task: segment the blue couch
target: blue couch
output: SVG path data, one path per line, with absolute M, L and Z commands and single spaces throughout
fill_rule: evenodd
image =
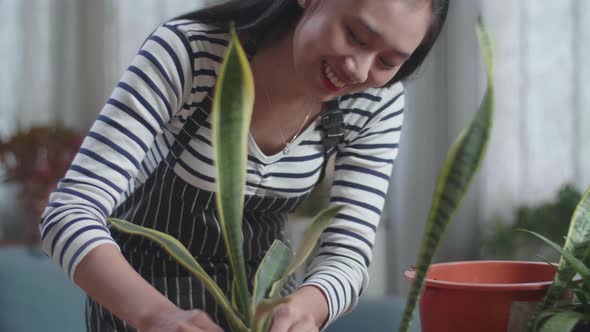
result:
M 326 329 L 326 332 L 390 332 L 397 331 L 405 305 L 405 300 L 397 297 L 389 297 L 385 298 L 361 298 L 358 305 L 352 313 L 342 316 Z M 418 315 L 415 313 L 410 332 L 418 332 L 421 330 Z
M 37 249 L 27 249 L 20 247 L 6 247 L 0 249 L 0 332 L 29 332 L 38 331 L 81 332 L 85 331 L 84 318 L 84 293 L 70 282 L 59 268 Z M 390 297 L 385 299 L 362 299 L 354 312 L 341 318 L 328 328 L 328 332 L 373 332 L 394 331 L 398 324 L 404 304 L 402 299 Z M 419 331 L 419 324 L 415 318 L 414 331 Z
M 82 291 L 71 283 L 57 266 L 37 249 L 27 249 L 19 247 L 0 248 L 0 332 L 26 332 L 41 331 L 80 332 L 85 331 L 84 316 L 84 295 Z

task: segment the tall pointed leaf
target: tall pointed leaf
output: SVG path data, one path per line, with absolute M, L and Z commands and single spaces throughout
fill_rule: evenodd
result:
M 245 54 L 238 40 L 233 24 L 231 28 L 232 41 L 228 47 L 215 88 L 212 116 L 212 132 L 216 173 L 217 177 L 216 182 L 217 187 L 216 199 L 222 232 L 233 275 L 237 282 L 237 288 L 238 292 L 236 302 L 240 311 L 244 314 L 246 321 L 250 321 L 252 312 L 243 252 L 242 216 L 244 200 L 245 184 L 247 161 L 247 140 L 254 99 L 254 85 L 252 73 Z
M 108 221 L 119 230 L 125 233 L 139 235 L 143 236 L 153 241 L 159 245 L 179 263 L 187 269 L 204 284 L 207 289 L 213 296 L 234 326 L 239 327 L 241 331 L 246 328 L 243 322 L 240 320 L 239 315 L 233 308 L 229 301 L 225 297 L 223 292 L 194 258 L 188 250 L 175 238 L 165 233 L 131 223 L 127 221 L 109 217 Z
M 293 253 L 289 247 L 279 240 L 275 240 L 271 247 L 260 264 L 256 273 L 254 289 L 252 300 L 252 304 L 253 308 L 256 308 L 260 302 L 264 299 L 274 282 L 280 279 L 287 271 L 293 259 Z
M 293 259 L 291 251 L 287 249 L 291 256 L 288 259 L 290 263 L 285 264 L 287 260 L 284 256 L 281 262 L 277 262 L 277 267 L 268 266 L 263 268 L 274 270 L 272 278 L 272 287 L 268 295 L 268 299 L 261 299 L 256 304 L 255 314 L 251 325 L 254 332 L 264 332 L 268 331 L 270 324 L 270 314 L 273 308 L 282 303 L 286 302 L 289 299 L 278 297 L 288 277 L 304 262 L 311 253 L 321 234 L 331 221 L 341 210 L 344 206 L 336 205 L 321 211 L 314 219 L 309 227 L 304 233 L 303 238 L 295 257 Z M 282 252 L 275 255 L 282 256 L 286 255 L 284 245 L 281 241 L 275 250 Z M 265 264 L 262 262 L 257 275 L 262 274 L 263 265 L 271 265 L 270 260 Z M 270 250 L 265 259 L 271 254 Z M 283 272 L 278 275 L 279 269 Z
M 566 241 L 563 249 L 574 257 L 582 259 L 589 247 L 590 233 L 590 187 L 582 197 L 573 214 L 571 220 Z M 563 257 L 559 261 L 558 272 L 541 305 L 540 310 L 548 308 L 554 305 L 565 287 L 567 287 L 566 282 L 572 278 L 576 272 L 570 263 Z
M 468 128 L 462 132 L 451 148 L 438 179 L 430 212 L 428 218 L 416 269 L 416 275 L 411 287 L 400 326 L 399 331 L 407 331 L 410 326 L 413 312 L 420 298 L 426 274 L 436 250 L 449 224 L 461 203 L 484 156 L 492 126 L 493 110 L 493 63 L 494 55 L 491 40 L 480 19 L 477 25 L 477 34 L 485 61 L 488 86 L 483 101 Z
M 577 258 L 569 252 L 552 241 L 545 237 L 537 233 L 523 229 L 515 229 L 518 231 L 522 231 L 533 235 L 537 237 L 559 252 L 562 256 L 562 258 L 566 261 L 568 265 L 574 272 L 571 276 L 573 279 L 575 273 L 579 273 L 583 278 L 590 278 L 590 271 L 584 264 L 581 260 Z M 571 279 L 571 278 L 563 282 L 568 285 Z
M 304 232 L 302 241 L 291 264 L 281 278 L 274 283 L 269 296 L 271 298 L 278 296 L 281 289 L 289 276 L 294 272 L 305 262 L 307 258 L 312 252 L 321 235 L 321 234 L 331 221 L 341 210 L 344 207 L 340 205 L 336 205 L 321 211 L 314 219 L 308 229 Z

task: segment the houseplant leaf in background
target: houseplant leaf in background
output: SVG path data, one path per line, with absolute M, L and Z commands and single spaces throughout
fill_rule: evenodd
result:
M 558 312 L 551 316 L 539 331 L 540 332 L 561 332 L 570 331 L 584 318 L 583 314 L 571 311 L 561 311 L 563 312 Z
M 427 222 L 418 261 L 415 267 L 415 278 L 412 283 L 399 329 L 400 332 L 405 332 L 409 329 L 414 309 L 419 301 L 427 271 L 437 248 L 449 224 L 461 203 L 473 178 L 479 167 L 485 153 L 492 126 L 493 110 L 493 66 L 494 54 L 491 39 L 480 18 L 476 29 L 485 62 L 488 86 L 482 102 L 478 111 L 468 127 L 459 136 L 450 149 L 438 179 L 429 216 Z
M 587 268 L 590 261 L 589 249 L 590 251 L 590 186 L 580 200 L 572 216 L 567 236 L 563 248 L 541 235 L 527 230 L 521 230 L 530 233 L 544 241 L 562 254 L 555 277 L 542 302 L 538 307 L 536 312 L 531 319 L 529 325 L 529 330 L 534 331 L 542 315 L 553 308 L 566 289 L 572 289 L 572 280 L 577 273 L 582 277 L 582 281 L 580 291 L 578 298 L 585 302 L 589 297 L 590 299 L 590 270 Z M 585 312 L 586 316 L 582 316 L 571 314 L 560 314 L 558 318 L 550 317 L 544 325 L 542 331 L 566 331 L 563 326 L 558 330 L 549 328 L 554 325 L 556 321 L 567 320 L 569 323 L 577 317 L 586 319 L 590 318 L 590 312 Z M 585 309 L 589 305 L 585 303 Z
M 563 288 L 567 287 L 570 280 L 574 277 L 576 273 L 580 274 L 584 279 L 590 278 L 590 270 L 586 267 L 582 261 L 576 257 L 569 251 L 561 247 L 555 243 L 543 236 L 534 232 L 531 232 L 527 230 L 520 230 L 531 234 L 539 238 L 559 252 L 562 256 L 571 273 L 568 275 L 572 276 L 566 280 L 561 280 L 557 283 L 562 283 L 564 287 Z M 558 292 L 556 299 L 556 301 L 560 294 Z M 547 295 L 548 297 L 550 292 L 548 292 Z M 556 277 L 560 277 L 557 274 Z
M 580 259 L 584 256 L 590 245 L 590 219 L 587 218 L 590 216 L 590 187 L 582 197 L 572 217 L 565 244 L 563 249 L 574 257 Z M 561 294 L 563 290 L 567 286 L 566 282 L 572 279 L 576 273 L 575 269 L 568 262 L 562 255 L 558 268 L 558 272 L 553 283 L 549 289 L 546 296 L 539 309 L 542 310 L 553 306 Z

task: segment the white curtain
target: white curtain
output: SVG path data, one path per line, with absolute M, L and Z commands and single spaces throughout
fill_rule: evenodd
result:
M 82 129 L 89 126 L 118 79 L 149 33 L 166 20 L 180 14 L 203 6 L 207 0 L 121 0 L 92 1 L 88 0 L 2 0 L 0 4 L 0 40 L 3 46 L 0 51 L 0 111 L 0 134 L 6 135 L 15 130 L 18 125 L 26 127 L 32 124 L 43 124 L 56 120 L 64 121 L 68 125 Z
M 452 141 L 471 118 L 481 99 L 485 87 L 484 74 L 474 29 L 477 16 L 481 14 L 493 37 L 496 47 L 495 90 L 496 111 L 491 139 L 483 165 L 438 251 L 436 261 L 479 259 L 481 241 L 493 216 L 512 217 L 516 206 L 551 200 L 563 184 L 570 183 L 584 191 L 590 184 L 590 93 L 588 88 L 590 69 L 587 59 L 590 55 L 590 2 L 583 0 L 552 1 L 548 0 L 453 0 L 444 35 L 421 73 L 408 87 L 406 118 L 400 153 L 394 169 L 389 204 L 386 260 L 390 263 L 387 292 L 404 294 L 409 284 L 403 277 L 403 270 L 415 262 L 439 169 Z
M 35 125 L 43 125 L 58 121 L 72 128 L 87 130 L 110 94 L 119 78 L 145 39 L 159 24 L 182 13 L 197 9 L 207 4 L 208 0 L 50 0 L 0 0 L 0 96 L 0 137 L 6 138 L 17 131 Z M 0 240 L 19 228 L 15 225 L 19 219 L 16 198 L 17 187 L 0 183 Z
M 482 192 L 486 199 L 482 207 L 482 216 L 489 218 L 495 214 L 506 215 L 516 203 L 535 203 L 553 198 L 558 188 L 566 183 L 571 183 L 583 192 L 590 184 L 590 94 L 588 81 L 590 66 L 587 62 L 590 51 L 590 3 L 584 0 L 534 1 L 484 0 L 482 4 L 496 41 L 498 52 L 498 65 L 496 81 L 498 98 L 496 127 L 490 148 L 490 156 L 484 172 L 486 186 Z

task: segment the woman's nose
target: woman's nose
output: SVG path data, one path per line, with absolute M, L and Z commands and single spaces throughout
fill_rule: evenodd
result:
M 367 80 L 372 63 L 372 57 L 368 55 L 358 55 L 356 56 L 350 56 L 346 57 L 344 67 L 345 73 L 348 77 L 348 79 L 355 83 L 363 83 Z

